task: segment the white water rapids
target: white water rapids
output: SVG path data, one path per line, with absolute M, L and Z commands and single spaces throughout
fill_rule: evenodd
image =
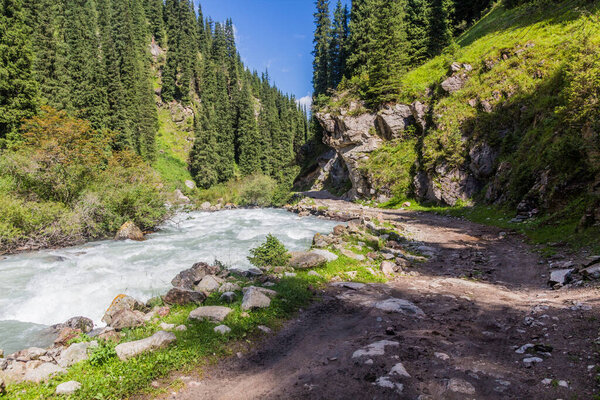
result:
M 145 242 L 121 241 L 101 241 L 64 249 L 39 251 L 10 256 L 0 262 L 0 346 L 7 354 L 30 346 L 45 346 L 50 345 L 46 327 L 50 325 L 63 322 L 73 316 L 91 317 L 98 326 L 105 310 L 117 294 L 124 293 L 143 301 L 168 291 L 171 279 L 179 272 L 200 261 L 212 263 L 216 258 L 229 266 L 246 267 L 250 265 L 246 258 L 250 249 L 260 244 L 268 233 L 274 234 L 291 250 L 308 249 L 314 234 L 330 232 L 335 222 L 310 217 L 302 218 L 282 210 L 268 209 L 222 211 L 215 213 L 200 213 L 181 214 L 161 227 L 159 232 L 148 236 Z

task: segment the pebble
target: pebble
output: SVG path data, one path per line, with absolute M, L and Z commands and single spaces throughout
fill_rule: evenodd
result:
M 443 360 L 448 360 L 450 357 L 445 353 L 439 352 L 435 352 L 434 355 L 437 358 Z
M 567 388 L 569 387 L 568 382 L 564 380 L 560 380 L 559 382 L 558 380 L 558 386 L 562 387 Z
M 528 357 L 524 359 L 523 358 L 523 363 L 525 363 L 527 367 L 531 366 L 536 363 L 540 363 L 544 360 L 542 358 L 536 357 Z
M 231 332 L 231 330 L 228 326 L 224 325 L 220 325 L 216 327 L 215 326 L 214 331 L 223 335 L 227 334 L 227 333 Z
M 533 344 L 529 343 L 519 347 L 516 351 L 515 349 L 515 353 L 520 354 L 524 354 L 529 348 L 533 348 L 534 346 Z

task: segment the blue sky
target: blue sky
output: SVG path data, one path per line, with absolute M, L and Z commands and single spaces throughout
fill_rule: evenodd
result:
M 271 79 L 282 91 L 293 94 L 299 99 L 312 93 L 312 44 L 314 28 L 313 17 L 315 6 L 313 0 L 200 0 L 205 18 L 209 16 L 216 21 L 223 21 L 227 18 L 232 18 L 235 27 L 238 49 L 246 66 L 261 72 L 268 68 Z M 332 10 L 338 0 L 331 0 Z M 349 4 L 351 0 L 342 0 Z

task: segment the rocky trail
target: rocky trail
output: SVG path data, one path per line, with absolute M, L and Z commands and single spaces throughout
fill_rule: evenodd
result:
M 316 195 L 314 206 L 320 209 L 380 218 L 400 222 L 407 238 L 423 243 L 422 251 L 430 254 L 429 261 L 410 268 L 410 272 L 398 275 L 386 284 L 357 284 L 333 283 L 320 294 L 320 298 L 277 332 L 199 375 L 177 376 L 186 384 L 177 392 L 169 392 L 163 398 L 178 399 L 576 399 L 594 399 L 598 394 L 598 367 L 600 361 L 597 347 L 600 305 L 598 287 L 586 286 L 553 290 L 548 285 L 549 267 L 519 236 L 454 218 L 410 211 L 369 209 L 359 205 Z

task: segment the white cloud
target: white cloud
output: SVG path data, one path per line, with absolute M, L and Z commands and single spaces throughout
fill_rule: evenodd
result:
M 297 100 L 296 101 L 298 105 L 303 107 L 307 107 L 307 108 L 309 111 L 312 105 L 312 97 L 311 95 L 307 95 Z

